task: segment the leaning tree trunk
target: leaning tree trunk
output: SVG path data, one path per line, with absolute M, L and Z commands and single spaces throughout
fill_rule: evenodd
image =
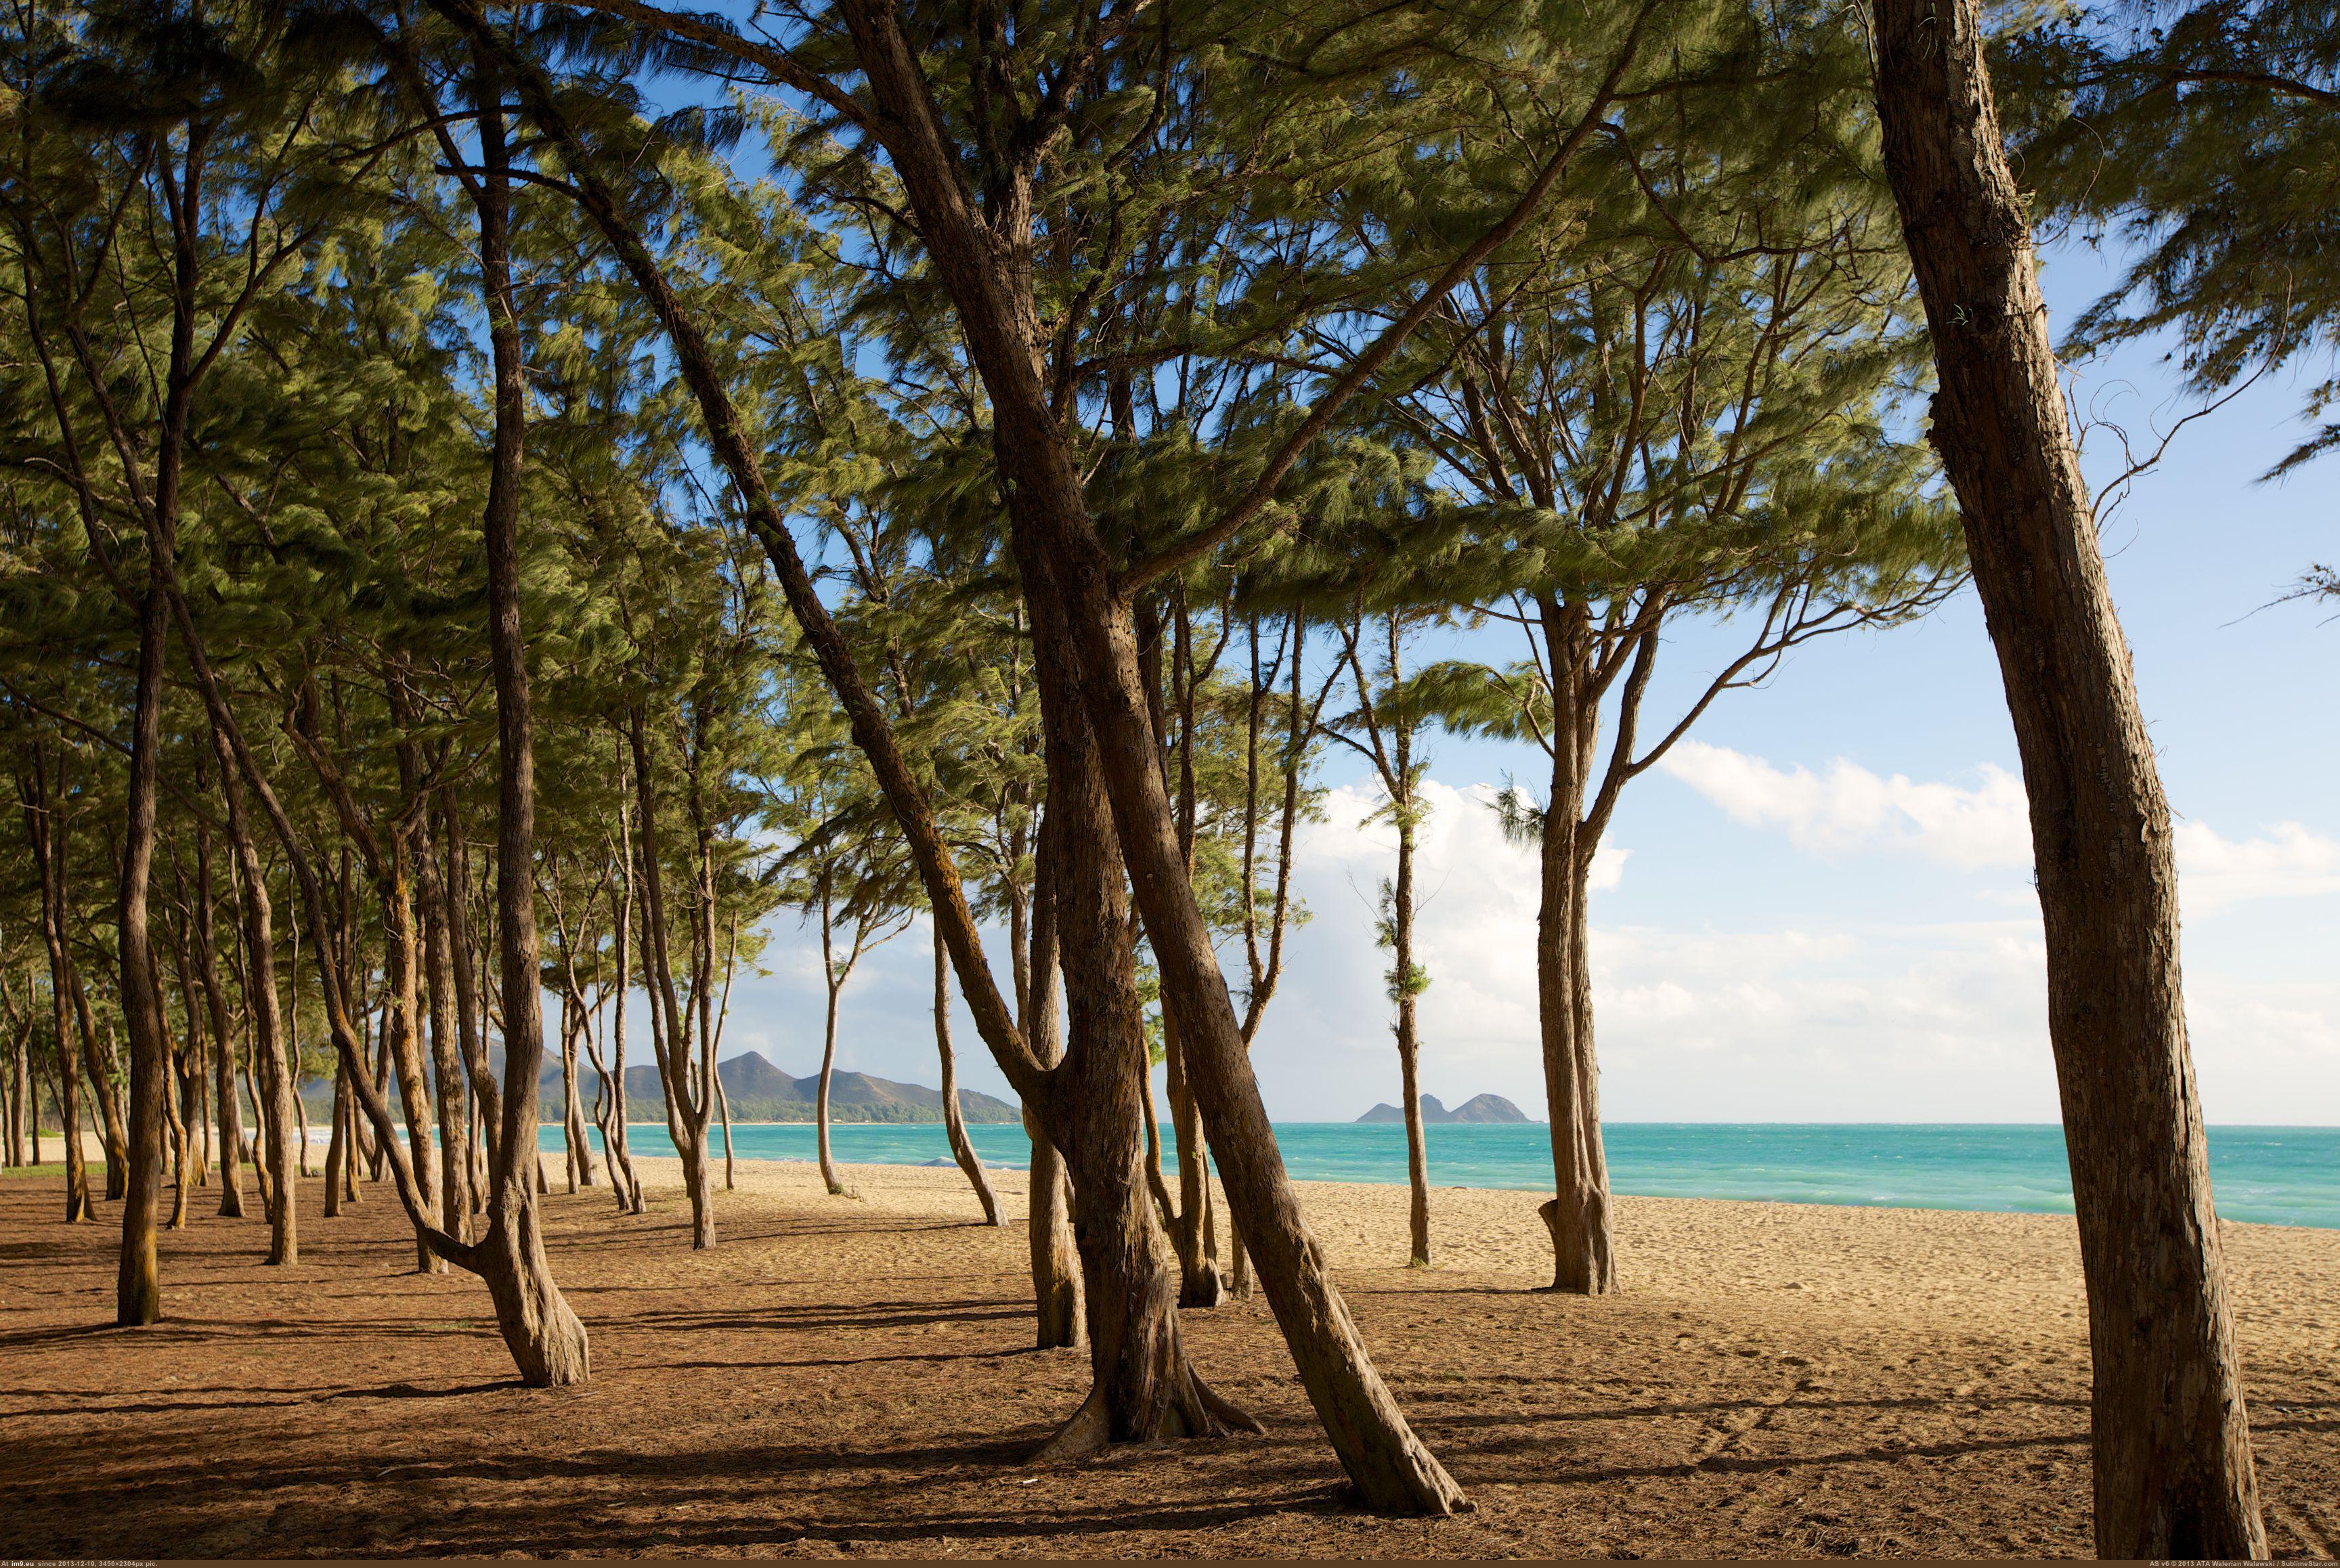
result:
M 948 957 L 937 924 L 934 937 L 934 1011 L 941 1084 L 940 1092 L 947 1142 L 954 1158 L 976 1193 L 987 1226 L 1000 1226 L 1006 1224 L 998 1200 L 967 1131 L 958 1097 L 955 1061 L 948 1020 L 949 991 Z
M 725 1191 L 735 1190 L 736 1176 L 730 1118 L 728 1103 L 728 1093 L 721 1077 L 719 1061 L 712 1077 L 722 1135 L 725 1164 Z
M 2266 1546 L 2181 995 L 2178 892 L 2169 814 L 2105 575 L 2092 509 L 2069 429 L 2031 245 L 2028 209 L 2005 159 L 1987 66 L 1978 0 L 1879 0 L 1875 84 L 1887 165 L 1931 332 L 1938 378 L 1930 433 L 1961 506 L 1971 567 L 1997 651 L 2026 780 L 2048 956 L 2048 1010 L 2090 1312 L 2097 1549 L 2109 1558 L 2260 1557 Z
M 1089 948 L 1102 940 L 1126 953 L 1120 927 L 1098 918 L 1087 876 L 1074 873 L 1076 860 L 1115 850 L 1111 832 L 1139 840 L 1131 865 L 1166 980 L 1195 1004 L 1207 1061 L 1200 1089 L 1234 1211 L 1252 1238 L 1260 1275 L 1326 1433 L 1367 1506 L 1387 1512 L 1448 1513 L 1466 1503 L 1460 1490 L 1414 1435 L 1371 1365 L 1297 1208 L 1175 839 L 1137 682 L 1125 606 L 1110 603 L 1101 548 L 1087 525 L 1076 473 L 1030 359 L 1029 315 L 1006 300 L 1003 270 L 976 232 L 913 57 L 888 9 L 851 2 L 843 8 L 881 109 L 903 129 L 896 154 L 921 215 L 945 233 L 927 235 L 1003 416 L 994 442 L 1013 481 L 1038 480 L 1038 528 L 1016 528 L 1019 568 L 1056 624 L 1035 646 L 1054 650 L 1062 686 L 1052 749 L 1082 707 L 1111 725 L 1106 764 L 1066 774 L 1090 799 L 1065 831 L 1060 922 L 1068 996 L 1085 997 L 1091 1027 L 1111 1013 L 1114 1062 L 1099 1067 L 1076 1027 L 1067 1061 L 1044 1077 L 1028 1070 L 1028 1052 L 983 968 L 971 915 L 922 792 L 788 535 L 705 340 L 569 125 L 549 84 L 463 0 L 433 0 L 433 8 L 521 67 L 519 85 L 530 114 L 567 154 L 580 196 L 659 316 L 704 418 L 711 448 L 739 488 L 749 520 L 901 824 L 939 918 L 947 910 L 953 961 L 985 1038 L 1073 1166 L 1077 1234 L 1089 1272 L 1093 1369 L 1119 1364 L 1129 1341 L 1095 1345 L 1097 1327 L 1137 1297 L 1125 1287 L 1163 1277 L 1147 1245 L 1143 1260 L 1126 1244 L 1148 1226 L 1135 1140 L 1145 1061 L 1131 983 L 1125 1014 Z M 1054 556 L 1079 580 L 1076 615 L 1055 610 Z M 1127 1257 L 1134 1275 L 1094 1267 L 1091 1252 Z M 1104 1378 L 1106 1394 L 1084 1407 L 1132 1408 Z M 1114 1125 L 1092 1127 L 1076 1111 L 1106 1107 Z M 1100 772 L 1113 783 L 1110 813 L 1094 799 Z M 1085 671 L 1106 682 L 1093 702 L 1078 683 Z M 1052 756 L 1049 776 L 1054 816 L 1060 772 Z M 1149 1323 L 1175 1322 L 1165 1299 Z M 1117 872 L 1105 884 L 1117 901 L 1124 887 Z M 1111 1292 L 1123 1305 L 1101 1309 L 1096 1296 Z

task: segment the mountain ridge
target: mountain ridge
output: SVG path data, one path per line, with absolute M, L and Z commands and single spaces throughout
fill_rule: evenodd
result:
M 816 1118 L 818 1075 L 793 1077 L 759 1053 L 751 1050 L 719 1061 L 717 1065 L 733 1122 L 810 1122 Z M 940 1090 L 839 1068 L 831 1077 L 830 1121 L 834 1124 L 942 1122 Z M 633 1062 L 624 1073 L 630 1120 L 661 1120 L 664 1102 L 659 1067 Z M 964 1119 L 972 1125 L 1020 1122 L 1020 1107 L 963 1087 L 958 1093 Z M 550 1052 L 539 1080 L 540 1122 L 559 1125 L 564 1091 L 562 1062 Z M 312 1117 L 330 1116 L 332 1083 L 326 1077 L 303 1086 L 303 1099 Z M 580 1092 L 589 1121 L 600 1080 L 580 1051 Z M 501 1051 L 491 1051 L 491 1070 L 501 1075 Z
M 1492 1124 L 1525 1124 L 1531 1120 L 1518 1107 L 1505 1097 L 1492 1094 L 1481 1094 L 1449 1111 L 1435 1096 L 1421 1096 L 1422 1116 L 1425 1125 Z M 1384 1102 L 1377 1104 L 1355 1120 L 1359 1123 L 1403 1123 L 1405 1115 L 1401 1107 Z

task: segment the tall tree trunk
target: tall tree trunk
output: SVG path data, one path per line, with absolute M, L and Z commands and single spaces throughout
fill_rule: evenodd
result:
M 1419 1045 L 1413 945 L 1415 829 L 1413 791 L 1410 776 L 1410 728 L 1401 727 L 1398 739 L 1400 776 L 1407 779 L 1406 798 L 1396 802 L 1398 839 L 1396 873 L 1392 888 L 1392 994 L 1395 1006 L 1395 1040 L 1400 1061 L 1408 1158 L 1410 1266 L 1429 1267 L 1431 1253 L 1426 1148 L 1418 1068 Z
M 30 1066 L 31 1043 L 36 1031 L 35 1013 L 36 994 L 28 968 L 25 1014 L 23 1027 L 17 1031 L 10 1066 L 11 1077 L 10 1160 L 19 1166 L 39 1164 L 37 1097 Z
M 164 669 L 167 640 L 168 543 L 158 524 L 149 521 L 149 588 L 140 610 L 140 637 L 117 918 L 121 1002 L 130 1040 L 130 1098 L 115 1322 L 122 1326 L 154 1324 L 162 1316 L 156 1219 L 162 1172 L 164 1107 L 170 1049 L 149 925 L 153 856 L 156 839 Z
M 668 1104 L 669 1134 L 679 1155 L 692 1210 L 694 1250 L 715 1245 L 716 1231 L 708 1160 L 711 1097 L 696 1094 L 691 1062 L 691 1034 L 674 986 L 651 768 L 643 714 L 639 705 L 629 714 L 629 736 L 634 769 L 639 831 L 636 858 L 643 892 L 643 965 L 653 1013 L 653 1036 Z
M 1188 1082 L 1175 1004 L 1165 996 L 1163 999 L 1165 1082 L 1173 1133 L 1179 1161 L 1179 1196 L 1176 1208 L 1165 1215 L 1181 1275 L 1177 1305 L 1182 1308 L 1206 1309 L 1219 1305 L 1226 1294 L 1215 1260 L 1205 1245 L 1211 1200 L 1208 1164 L 1199 1107 Z
M 934 976 L 934 1014 L 940 1066 L 941 1095 L 947 1138 L 954 1158 L 973 1188 L 983 1209 L 986 1225 L 999 1226 L 1006 1224 L 999 1203 L 967 1131 L 957 1093 L 955 1059 L 949 1031 L 949 975 L 947 952 L 937 927 L 933 943 Z
M 527 1383 L 542 1387 L 583 1384 L 590 1369 L 587 1334 L 560 1291 L 550 1268 L 530 1179 L 534 1171 L 541 1045 L 540 947 L 533 895 L 535 796 L 531 699 L 521 599 L 520 491 L 526 393 L 510 252 L 509 155 L 502 116 L 504 83 L 490 58 L 475 55 L 473 83 L 481 165 L 477 196 L 484 298 L 491 331 L 494 415 L 489 491 L 483 512 L 491 662 L 496 696 L 499 768 L 498 915 L 505 1052 L 501 1165 L 491 1191 L 489 1229 L 478 1248 L 503 1335 Z
M 1555 1172 L 1555 1196 L 1540 1208 L 1554 1243 L 1553 1290 L 1572 1294 L 1604 1295 L 1618 1290 L 1611 1204 L 1600 1119 L 1589 972 L 1589 877 L 1593 847 L 1583 823 L 1598 729 L 1585 668 L 1589 638 L 1584 610 L 1547 594 L 1539 608 L 1554 696 L 1552 727 L 1552 775 L 1539 849 L 1540 898 L 1536 947 L 1539 1025 L 1547 1093 L 1548 1125 Z
M 2027 785 L 2048 957 L 2048 1009 L 2090 1310 L 2097 1546 L 2105 1557 L 2257 1557 L 2266 1553 L 2182 1000 L 2178 895 L 2170 818 L 2100 557 L 2094 514 L 2070 434 L 2031 245 L 2029 213 L 2001 146 L 1978 0 L 1880 0 L 1876 8 L 1876 89 L 1887 166 L 1930 329 L 1938 377 L 1930 433 L 1961 506 L 1970 561 L 1999 662 Z

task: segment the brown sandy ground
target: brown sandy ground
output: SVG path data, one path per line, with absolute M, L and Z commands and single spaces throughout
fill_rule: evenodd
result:
M 1017 1467 L 1085 1390 L 1083 1354 L 1029 1352 L 1021 1230 L 985 1230 L 956 1171 L 856 1166 L 860 1201 L 827 1199 L 805 1166 L 742 1164 L 742 1191 L 719 1196 L 722 1245 L 694 1255 L 679 1193 L 661 1186 L 647 1216 L 620 1218 L 603 1189 L 548 1200 L 557 1272 L 592 1335 L 593 1382 L 580 1393 L 520 1389 L 475 1280 L 419 1276 L 392 1197 L 373 1188 L 355 1216 L 324 1222 L 308 1183 L 302 1264 L 263 1268 L 264 1226 L 203 1216 L 164 1240 L 167 1321 L 141 1332 L 111 1329 L 111 1225 L 64 1228 L 55 1177 L 0 1180 L 0 1557 L 564 1553 L 722 1554 L 1455 1555 L 2079 1554 L 2088 1550 L 2085 1329 L 2073 1226 L 2061 1218 L 1624 1198 L 1619 1244 L 1629 1294 L 1597 1301 L 1539 1295 L 1535 1195 L 1443 1189 L 1434 1195 L 1441 1268 L 1388 1267 L 1403 1245 L 1403 1189 L 1309 1184 L 1304 1196 L 1375 1355 L 1419 1428 L 1478 1502 L 1473 1514 L 1440 1522 L 1378 1520 L 1353 1511 L 1263 1301 L 1185 1315 L 1185 1334 L 1205 1377 L 1264 1419 L 1267 1436 L 1122 1454 L 1076 1467 Z M 2271 1540 L 2276 1554 L 2329 1556 L 2340 1533 L 2339 1233 L 2236 1225 L 2226 1232 Z

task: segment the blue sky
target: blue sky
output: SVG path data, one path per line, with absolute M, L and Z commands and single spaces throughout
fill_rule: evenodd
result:
M 2048 1121 L 2057 1110 L 2044 1020 L 2044 973 L 2014 744 L 1979 608 L 1969 590 L 1912 627 L 1830 638 L 1797 651 L 1767 689 L 1726 697 L 1667 766 L 1637 781 L 1618 812 L 1592 911 L 1604 1113 L 1611 1120 Z M 2270 486 L 2255 480 L 2299 440 L 2296 378 L 2275 375 L 2179 433 L 2159 467 L 2139 479 L 2104 531 L 2112 582 L 2180 833 L 2188 1002 L 2206 1112 L 2212 1122 L 2340 1124 L 2340 742 L 2330 690 L 2340 643 L 2333 606 L 2267 605 L 2311 561 L 2338 557 L 2328 461 Z M 1533 866 L 1495 835 L 1483 795 L 1508 773 L 1535 779 L 1542 759 L 1522 747 L 1443 739 L 1433 749 L 1434 812 L 1424 842 L 1424 1088 L 1450 1102 L 1493 1091 L 1542 1115 L 1532 1007 Z M 1254 1056 L 1271 1114 L 1280 1120 L 1344 1120 L 1399 1094 L 1370 905 L 1390 859 L 1386 830 L 1361 826 L 1372 795 L 1354 760 L 1327 758 L 1328 816 L 1305 839 L 1298 881 L 1311 909 Z M 839 1063 L 894 1078 L 935 1082 L 928 948 L 923 924 L 866 962 L 846 995 Z M 760 977 L 740 980 L 726 1053 L 757 1048 L 794 1074 L 818 1067 L 820 1022 L 818 944 L 781 920 Z M 2153 346 L 2074 367 L 2074 395 L 2091 419 L 2122 425 L 2141 450 L 2192 405 Z M 1651 711 L 1700 685 L 1731 646 L 1731 628 L 1690 625 L 1666 646 Z M 2066 249 L 2046 272 L 2060 325 L 2108 276 L 2089 253 Z M 956 1031 L 965 1083 L 1006 1093 L 962 1012 Z M 2086 454 L 2097 481 L 2125 466 L 2118 442 L 2097 431 Z

